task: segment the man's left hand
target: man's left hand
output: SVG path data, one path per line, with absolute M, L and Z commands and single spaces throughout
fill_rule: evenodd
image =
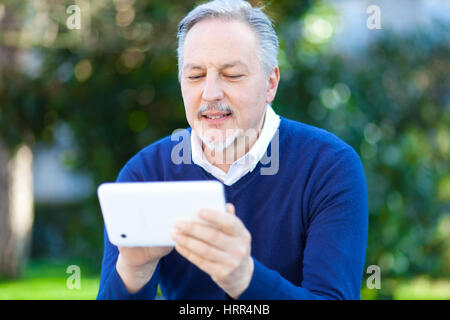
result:
M 214 282 L 224 290 L 227 294 L 235 299 L 241 295 L 249 285 L 253 274 L 254 266 L 251 256 L 251 235 L 242 222 L 235 214 L 234 206 L 230 203 L 227 203 L 226 208 L 227 212 L 223 212 L 211 210 L 200 210 L 199 215 L 201 222 L 193 221 L 176 222 L 176 230 L 172 235 L 176 245 L 175 249 L 184 257 L 195 265 L 200 269 L 210 275 Z

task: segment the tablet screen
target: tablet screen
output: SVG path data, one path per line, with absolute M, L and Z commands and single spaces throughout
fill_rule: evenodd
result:
M 214 180 L 202 181 L 144 182 L 120 183 L 105 183 L 100 185 L 97 192 L 109 240 L 117 246 L 171 246 L 175 245 L 171 237 L 176 220 L 195 220 L 200 209 L 207 208 L 221 211 L 225 211 L 225 200 L 223 184 L 218 181 Z

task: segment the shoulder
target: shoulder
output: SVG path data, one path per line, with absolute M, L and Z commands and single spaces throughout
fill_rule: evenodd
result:
M 288 135 L 284 134 L 285 146 L 280 139 L 280 146 L 289 157 L 288 173 L 296 170 L 301 173 L 301 179 L 304 183 L 303 187 L 308 214 L 310 219 L 323 210 L 334 205 L 345 203 L 350 203 L 356 207 L 361 208 L 361 214 L 365 214 L 367 205 L 367 189 L 363 165 L 359 156 L 352 146 L 334 134 L 326 130 L 285 118 L 285 125 Z
M 307 156 L 313 158 L 325 160 L 336 157 L 340 155 L 344 155 L 359 159 L 359 157 L 354 148 L 333 133 L 321 128 L 287 118 L 281 117 L 281 123 L 285 130 L 281 143 L 282 144 L 286 144 L 288 149 L 297 150 L 303 157 Z

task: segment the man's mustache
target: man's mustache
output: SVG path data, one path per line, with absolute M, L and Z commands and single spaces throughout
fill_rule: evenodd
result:
M 199 117 L 203 114 L 202 113 L 209 111 L 215 111 L 229 113 L 233 113 L 233 111 L 231 107 L 229 105 L 220 103 L 218 104 L 208 104 L 202 105 L 199 109 L 197 113 L 198 118 Z

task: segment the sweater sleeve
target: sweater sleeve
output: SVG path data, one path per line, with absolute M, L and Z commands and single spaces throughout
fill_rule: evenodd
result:
M 104 248 L 101 272 L 99 289 L 97 297 L 98 300 L 113 300 L 117 299 L 124 300 L 129 300 L 133 299 L 137 300 L 154 299 L 156 294 L 160 276 L 160 266 L 161 262 L 159 262 L 152 277 L 146 285 L 139 291 L 135 293 L 129 293 L 126 289 L 116 269 L 116 264 L 119 253 L 118 248 L 110 242 L 105 228 L 104 231 Z M 126 165 L 120 172 L 116 182 L 125 182 L 138 181 L 139 179 L 128 171 Z
M 365 259 L 368 227 L 368 206 L 366 182 L 361 162 L 355 151 L 350 148 L 341 151 L 333 157 L 321 157 L 326 161 L 321 161 L 313 171 L 310 195 L 308 200 L 309 210 L 303 259 L 302 280 L 300 286 L 295 285 L 283 277 L 277 272 L 268 268 L 254 258 L 254 271 L 249 287 L 237 298 L 246 300 L 261 299 L 276 299 L 280 300 L 291 299 L 301 300 L 326 299 L 360 299 L 361 282 Z

